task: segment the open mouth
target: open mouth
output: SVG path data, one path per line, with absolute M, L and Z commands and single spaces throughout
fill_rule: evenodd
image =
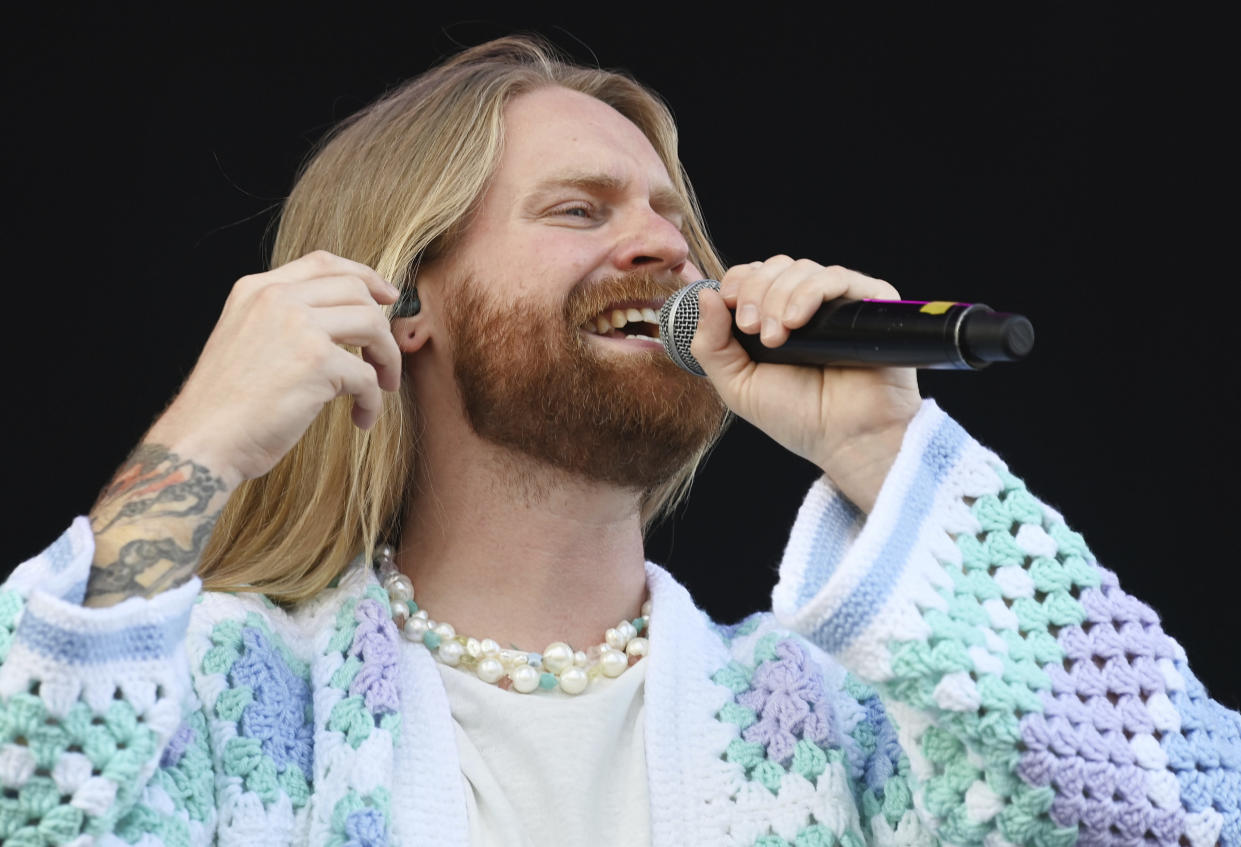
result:
M 593 334 L 616 339 L 633 338 L 658 340 L 660 336 L 657 311 L 660 304 L 640 303 L 610 306 L 594 317 L 586 321 L 581 327 L 583 331 Z

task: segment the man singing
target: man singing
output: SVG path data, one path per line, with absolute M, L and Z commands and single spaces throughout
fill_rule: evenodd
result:
M 309 161 L 285 205 L 269 271 L 238 280 L 192 374 L 92 510 L 0 588 L 0 838 L 7 844 L 623 845 L 1105 844 L 1241 844 L 1241 719 L 1209 699 L 1151 610 L 1125 593 L 1060 517 L 917 390 L 913 371 L 754 364 L 732 336 L 732 322 L 774 348 L 831 298 L 896 298 L 893 287 L 855 272 L 782 256 L 725 269 L 711 246 L 677 153 L 675 124 L 657 97 L 624 75 L 567 64 L 536 40 L 511 38 L 469 49 L 391 93 L 340 126 Z M 644 558 L 643 532 L 679 499 L 731 410 L 822 470 L 789 539 L 771 611 L 727 627 L 709 621 L 670 574 Z M 655 313 L 667 295 L 705 276 L 723 284 L 700 295 L 702 318 L 692 349 L 707 378 L 679 371 L 660 349 Z M 741 501 L 721 522 L 745 526 Z

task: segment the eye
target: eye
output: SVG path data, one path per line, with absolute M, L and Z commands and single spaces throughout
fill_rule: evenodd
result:
M 589 204 L 582 202 L 575 202 L 553 208 L 550 213 L 553 216 L 571 217 L 585 219 L 589 219 L 593 217 L 594 211 Z

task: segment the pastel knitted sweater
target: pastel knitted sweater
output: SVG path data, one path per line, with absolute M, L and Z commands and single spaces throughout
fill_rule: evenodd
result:
M 823 481 L 814 485 L 797 517 L 773 596 L 773 609 L 730 627 L 713 624 L 666 571 L 647 565 L 654 612 L 644 698 L 652 844 L 659 845 L 756 845 L 766 847 L 884 844 L 1241 844 L 1241 718 L 1208 698 L 1150 608 L 1126 594 L 1055 511 L 1035 499 L 1001 462 L 928 401 L 915 420 L 871 515 L 867 518 Z M 81 608 L 94 537 L 80 518 L 49 549 L 18 568 L 0 591 L 0 838 L 7 845 L 157 844 L 465 845 L 465 799 L 443 683 L 429 650 L 399 638 L 371 569 L 355 562 L 336 588 L 289 612 L 255 596 L 202 593 L 196 581 L 149 600 L 132 599 L 107 610 Z

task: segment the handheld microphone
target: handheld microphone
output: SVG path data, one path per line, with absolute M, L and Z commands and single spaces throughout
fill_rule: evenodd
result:
M 824 303 L 805 325 L 790 331 L 787 341 L 776 349 L 763 346 L 758 335 L 743 334 L 734 324 L 733 333 L 754 362 L 824 366 L 891 367 L 978 370 L 993 362 L 1018 361 L 1027 356 L 1033 347 L 1034 333 L 1031 322 L 1022 315 L 997 312 L 984 305 L 944 301 L 835 300 Z M 697 375 L 706 375 L 689 350 L 699 321 L 698 291 L 706 286 L 718 291 L 720 286 L 716 280 L 700 280 L 681 289 L 666 300 L 659 313 L 660 338 L 669 356 L 681 368 Z

